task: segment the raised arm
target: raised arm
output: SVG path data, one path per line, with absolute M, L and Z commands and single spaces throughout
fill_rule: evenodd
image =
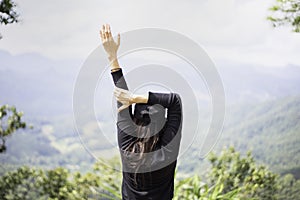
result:
M 167 108 L 167 120 L 163 131 L 160 135 L 160 144 L 163 146 L 162 151 L 155 151 L 154 159 L 151 158 L 153 164 L 157 163 L 159 167 L 161 162 L 165 162 L 169 160 L 176 160 L 178 153 L 181 135 L 182 119 L 182 105 L 180 96 L 175 93 L 159 93 L 149 92 L 145 95 L 138 95 L 132 94 L 129 90 L 121 68 L 117 58 L 117 51 L 120 45 L 120 33 L 116 42 L 113 40 L 109 25 L 107 24 L 102 26 L 100 33 L 104 49 L 108 55 L 111 69 L 111 73 L 115 86 L 114 94 L 117 100 L 118 114 L 118 143 L 122 150 L 123 150 L 136 139 L 132 136 L 128 134 L 135 133 L 136 126 L 133 124 L 132 117 L 132 103 L 147 103 L 152 105 L 159 104 L 166 108 Z M 177 139 L 173 140 L 175 136 Z
M 119 64 L 117 57 L 117 52 L 120 45 L 120 34 L 118 34 L 118 37 L 117 42 L 114 41 L 111 32 L 109 24 L 105 24 L 100 31 L 100 34 L 102 41 L 103 46 L 108 56 L 108 61 L 109 59 L 111 69 L 111 73 L 114 83 L 116 87 L 114 93 L 118 101 L 117 106 L 118 106 L 118 110 L 119 112 L 128 108 L 130 110 L 130 114 L 132 109 L 131 106 L 132 103 L 146 103 L 148 99 L 148 97 L 144 95 L 135 95 L 130 92 L 126 83 L 126 81 L 123 75 L 123 72 Z
M 182 120 L 182 102 L 179 94 L 175 93 L 157 93 L 149 92 L 149 95 L 148 104 L 154 105 L 155 104 L 159 104 L 163 106 L 165 108 L 167 108 L 167 119 L 164 131 L 162 135 L 160 137 L 161 143 L 163 146 L 168 145 L 171 140 L 178 134 L 181 134 Z
M 115 87 L 121 88 L 128 91 L 128 87 L 124 78 L 123 73 L 118 61 L 117 56 L 117 52 L 120 45 L 120 34 L 118 34 L 118 37 L 117 42 L 114 41 L 111 32 L 109 24 L 105 24 L 100 31 L 100 35 L 102 42 L 104 48 L 107 54 L 109 62 L 110 62 L 111 73 Z M 131 114 L 131 109 L 132 109 L 130 105 L 125 105 L 120 101 L 117 102 L 118 111 L 123 110 L 126 108 L 128 108 Z

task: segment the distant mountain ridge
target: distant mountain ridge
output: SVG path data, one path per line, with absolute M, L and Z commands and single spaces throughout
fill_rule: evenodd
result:
M 257 106 L 253 106 L 247 117 L 240 116 L 240 124 L 233 124 L 224 129 L 224 138 L 228 141 L 223 143 L 228 143 L 232 141 L 238 149 L 244 152 L 248 149 L 252 149 L 254 156 L 261 162 L 269 165 L 273 170 L 282 172 L 293 171 L 298 174 L 296 177 L 300 178 L 300 131 L 300 96 L 295 96 L 291 97 L 287 97 L 276 101 L 267 102 Z M 232 115 L 231 118 L 236 118 L 237 116 Z M 298 173 L 295 169 L 298 168 Z
M 226 119 L 221 137 L 213 151 L 220 152 L 224 146 L 228 147 L 233 146 L 240 152 L 245 155 L 247 151 L 251 150 L 257 162 L 268 166 L 272 170 L 279 173 L 293 173 L 295 177 L 300 178 L 300 95 L 297 96 L 285 97 L 278 100 L 273 100 L 258 104 L 242 104 L 228 107 Z M 182 170 L 188 169 L 186 172 L 197 170 L 204 167 L 203 163 L 199 162 L 198 153 L 199 151 L 198 146 L 193 146 L 190 150 L 190 152 L 185 154 L 185 162 L 181 167 Z
M 0 160 L 4 159 L 6 163 L 37 163 L 42 165 L 57 164 L 63 165 L 67 164 L 88 163 L 92 162 L 93 158 L 89 156 L 80 142 L 74 128 L 72 112 L 72 95 L 75 79 L 81 65 L 81 61 L 54 61 L 36 54 L 13 55 L 0 50 L 0 104 L 6 103 L 16 106 L 18 110 L 24 111 L 26 118 L 35 123 L 35 128 L 33 132 L 17 133 L 8 139 L 7 145 L 12 146 L 5 156 L 0 155 Z M 299 158 L 300 148 L 300 67 L 291 65 L 283 68 L 268 68 L 256 66 L 240 66 L 230 63 L 216 64 L 224 84 L 227 104 L 226 120 L 222 137 L 215 150 L 219 150 L 221 146 L 233 144 L 237 149 L 244 152 L 250 148 L 259 162 L 267 164 L 275 171 L 299 171 L 300 162 Z M 182 169 L 192 170 L 193 166 L 197 166 L 198 161 L 194 156 L 198 151 L 197 147 L 192 147 L 192 154 L 185 154 L 191 157 L 190 162 L 184 163 Z M 94 124 L 87 128 L 88 135 L 92 140 L 97 133 L 89 134 L 95 130 Z M 43 126 L 53 127 L 52 135 L 43 133 Z M 22 144 L 23 148 L 21 153 L 18 149 L 14 144 Z M 64 150 L 70 147 L 72 151 L 68 150 L 64 155 Z M 96 146 L 95 141 L 91 141 L 92 145 Z M 63 149 L 57 149 L 58 145 Z
M 78 60 L 63 60 L 55 61 L 34 53 L 30 53 L 18 55 L 12 55 L 5 51 L 0 50 L 0 104 L 7 103 L 14 104 L 28 114 L 41 115 L 45 116 L 50 115 L 71 113 L 72 109 L 72 94 L 75 81 L 78 73 L 83 62 Z M 228 104 L 242 103 L 247 102 L 260 102 L 281 97 L 300 94 L 300 66 L 294 66 L 292 65 L 281 68 L 270 68 L 258 66 L 241 66 L 237 63 L 223 62 L 217 62 L 217 67 L 224 84 L 225 91 Z

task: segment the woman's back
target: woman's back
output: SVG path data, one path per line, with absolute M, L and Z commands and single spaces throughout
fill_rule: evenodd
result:
M 159 132 L 153 134 L 152 137 L 156 135 L 158 136 L 158 140 L 151 152 L 145 152 L 141 154 L 141 152 L 132 152 L 130 147 L 134 146 L 139 139 L 133 133 L 137 132 L 138 127 L 133 122 L 132 110 L 131 106 L 118 113 L 118 120 L 117 124 L 118 136 L 118 142 L 122 160 L 123 173 L 122 192 L 123 200 L 128 199 L 132 200 L 137 199 L 150 199 L 165 200 L 172 199 L 173 195 L 174 181 L 174 174 L 176 166 L 180 143 L 182 126 L 182 105 L 180 96 L 175 93 L 159 93 L 149 92 L 147 105 L 151 106 L 155 105 L 159 105 L 167 110 L 167 117 L 163 126 Z M 116 86 L 125 89 L 128 87 L 123 76 L 122 69 L 118 70 L 118 71 L 111 73 Z
M 149 199 L 156 200 L 168 200 L 173 198 L 174 182 L 174 174 L 176 166 L 176 161 L 163 168 L 155 171 L 148 172 L 135 174 L 136 173 L 123 172 L 122 193 L 123 199 L 139 199 L 144 200 Z

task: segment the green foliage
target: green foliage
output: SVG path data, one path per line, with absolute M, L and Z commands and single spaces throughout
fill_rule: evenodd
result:
M 98 175 L 99 179 L 98 183 L 101 189 L 100 191 L 106 198 L 111 199 L 122 199 L 121 195 L 121 187 L 120 189 L 122 175 L 121 172 L 116 170 L 117 169 L 121 169 L 120 161 L 115 158 L 114 159 L 107 161 L 102 160 L 102 161 L 97 162 L 94 166 L 94 173 Z
M 223 151 L 219 157 L 214 154 L 210 154 L 209 159 L 212 165 L 208 173 L 207 179 L 203 182 L 201 177 L 197 174 L 191 177 L 175 180 L 174 196 L 174 200 L 227 200 L 260 199 L 297 200 L 300 196 L 300 180 L 296 180 L 291 173 L 281 177 L 269 171 L 263 166 L 258 166 L 255 162 L 250 152 L 246 156 L 242 156 L 232 147 Z M 76 200 L 87 199 L 92 200 L 105 199 L 118 200 L 122 199 L 121 194 L 121 172 L 114 169 L 120 169 L 120 162 L 116 159 L 96 162 L 92 171 L 84 174 L 77 172 L 72 173 L 67 169 L 60 167 L 50 170 L 35 169 L 27 167 L 21 167 L 16 170 L 8 172 L 0 177 L 0 199 L 7 200 L 36 199 L 40 200 L 44 199 L 53 200 Z
M 201 178 L 197 175 L 195 175 L 192 177 L 177 181 L 176 186 L 175 184 L 174 200 L 187 199 L 208 200 L 217 200 L 221 199 L 226 200 L 235 199 L 237 196 L 239 192 L 239 188 L 233 190 L 226 193 L 224 193 L 224 185 L 221 181 L 221 179 L 218 180 L 217 183 L 209 187 L 207 183 L 201 182 Z
M 254 158 L 258 163 L 266 165 L 273 171 L 277 173 L 287 172 L 288 173 L 293 173 L 295 177 L 300 171 L 299 165 L 300 161 L 300 157 L 296 155 L 300 150 L 300 134 L 298 134 L 300 130 L 299 116 L 300 110 L 300 100 L 299 95 L 295 97 L 289 97 L 278 100 L 265 102 L 259 105 L 249 105 L 229 107 L 227 118 L 228 123 L 225 125 L 221 140 L 216 147 L 217 151 L 221 151 L 223 146 L 234 146 L 236 150 L 244 154 L 246 154 L 248 150 L 251 150 Z
M 257 166 L 250 152 L 245 157 L 241 157 L 240 153 L 235 151 L 234 147 L 230 147 L 228 150 L 224 150 L 219 157 L 212 153 L 210 155 L 209 159 L 212 165 L 212 168 L 209 174 L 209 181 L 213 184 L 220 182 L 224 184 L 223 188 L 224 193 L 226 193 L 238 189 L 240 190 L 239 199 L 248 199 L 252 198 L 257 199 L 275 199 L 276 193 L 278 188 L 276 183 L 277 175 L 267 170 L 265 166 Z
M 26 123 L 21 120 L 21 118 L 23 115 L 23 113 L 21 112 L 17 112 L 16 108 L 14 106 L 4 105 L 0 107 L 0 139 L 2 140 L 2 144 L 0 144 L 0 153 L 4 152 L 6 149 L 5 142 L 7 137 L 17 130 L 22 128 L 22 129 L 26 128 Z
M 292 174 L 296 179 L 300 179 L 300 166 L 298 167 L 291 168 L 280 173 L 283 174 L 281 175 Z
M 214 149 L 221 152 L 223 146 L 228 146 L 233 145 L 241 154 L 245 154 L 250 149 L 256 162 L 268 166 L 271 171 L 282 174 L 290 173 L 299 179 L 300 175 L 300 167 L 299 169 L 300 158 L 297 153 L 300 151 L 300 129 L 299 117 L 300 109 L 300 96 L 279 99 L 258 104 L 252 104 L 236 105 L 227 108 L 226 122 L 220 139 Z M 80 169 L 86 171 L 90 170 L 94 162 L 91 156 L 87 155 L 86 152 L 78 142 L 72 128 L 73 125 L 72 116 L 55 116 L 41 119 L 35 116 L 28 116 L 27 120 L 35 124 L 36 128 L 28 133 L 25 130 L 17 134 L 13 134 L 9 139 L 10 145 L 9 149 L 5 154 L 1 154 L 1 161 L 6 165 L 21 166 L 25 164 L 41 167 L 50 167 L 63 166 L 72 169 Z M 206 160 L 199 161 L 199 144 L 193 143 L 183 158 L 184 161 L 179 163 L 178 168 L 179 173 L 202 175 L 203 171 L 209 167 L 209 162 Z M 51 134 L 43 132 L 43 126 L 50 126 L 54 129 Z M 98 143 L 98 147 L 103 147 L 103 151 L 108 151 L 108 148 L 103 145 Z M 98 138 L 97 141 L 104 141 Z M 96 142 L 91 139 L 90 142 Z M 22 151 L 17 150 L 22 148 Z
M 293 176 L 292 174 L 287 174 L 279 179 L 278 180 L 279 190 L 278 195 L 278 199 L 285 200 L 300 200 L 300 180 L 296 180 Z
M 7 24 L 14 23 L 18 22 L 18 17 L 20 16 L 16 13 L 15 9 L 16 5 L 12 0 L 2 0 L 0 3 L 0 23 L 3 24 Z
M 19 21 L 18 17 L 19 17 L 18 13 L 15 11 L 16 5 L 12 0 L 1 0 L 0 3 L 0 24 L 4 24 L 5 25 L 9 24 L 16 23 Z M 0 40 L 2 38 L 1 34 L 0 36 Z
M 261 199 L 296 200 L 300 199 L 300 180 L 296 180 L 290 173 L 282 177 L 268 170 L 265 166 L 256 164 L 254 158 L 249 151 L 244 157 L 232 147 L 229 148 L 223 150 L 219 156 L 213 153 L 209 154 L 209 159 L 211 166 L 207 174 L 206 183 L 201 181 L 200 176 L 196 175 L 192 177 L 183 179 L 178 181 L 175 186 L 175 200 L 182 199 L 240 199 L 238 200 Z
M 69 199 L 71 200 L 94 199 L 121 199 L 120 193 L 121 173 L 116 171 L 109 166 L 115 165 L 115 166 L 119 165 L 115 159 L 110 161 L 106 161 L 106 164 L 99 162 L 95 164 L 93 171 L 85 174 L 78 172 L 71 173 L 67 169 L 60 167 L 50 170 L 40 170 L 27 167 L 23 167 L 19 168 L 15 171 L 11 171 L 0 177 L 0 199 L 6 200 L 37 199 L 60 200 L 65 200 Z
M 28 167 L 21 167 L 14 171 L 9 172 L 0 178 L 0 199 L 7 200 L 20 200 L 41 199 L 46 198 L 41 195 L 41 189 L 39 186 L 39 175 L 40 177 L 42 171 L 40 170 L 31 169 Z
M 300 32 L 300 4 L 299 0 L 277 0 L 275 5 L 269 9 L 273 12 L 273 16 L 269 16 L 267 19 L 272 22 L 273 26 L 276 27 L 284 25 L 290 25 L 293 27 L 293 31 L 296 32 Z

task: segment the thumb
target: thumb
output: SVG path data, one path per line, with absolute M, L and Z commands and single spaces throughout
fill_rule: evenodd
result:
M 128 105 L 122 105 L 118 110 L 118 112 L 120 112 L 128 107 Z

